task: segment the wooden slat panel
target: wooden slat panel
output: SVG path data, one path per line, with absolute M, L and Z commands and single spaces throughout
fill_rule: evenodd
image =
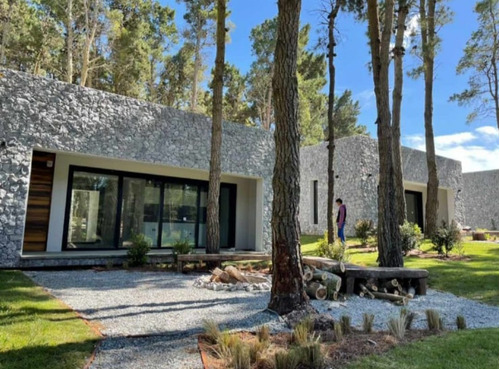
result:
M 25 229 L 23 251 L 46 251 L 47 237 L 50 213 L 50 209 L 55 159 L 55 154 L 35 151 L 33 153 L 28 200 Z M 48 160 L 53 162 L 50 168 L 47 164 Z

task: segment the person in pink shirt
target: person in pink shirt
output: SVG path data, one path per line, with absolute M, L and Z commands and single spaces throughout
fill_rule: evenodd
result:
M 336 221 L 337 222 L 338 232 L 338 236 L 341 241 L 343 247 L 344 246 L 345 248 L 345 242 L 344 227 L 346 222 L 346 218 L 347 214 L 346 207 L 343 203 L 342 199 L 338 198 L 336 201 L 336 203 L 339 208 Z

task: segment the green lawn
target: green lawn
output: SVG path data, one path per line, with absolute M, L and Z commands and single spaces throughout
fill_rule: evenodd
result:
M 83 368 L 95 345 L 100 337 L 72 311 L 58 300 L 49 295 L 20 272 L 16 271 L 0 271 L 0 369 L 64 369 Z
M 429 286 L 435 289 L 450 292 L 454 294 L 498 306 L 499 294 L 499 286 L 498 282 L 499 272 L 499 243 L 464 242 L 464 254 L 472 260 L 468 261 L 447 261 L 435 259 L 426 259 L 415 257 L 405 257 L 405 266 L 412 268 L 422 268 L 429 270 Z M 349 262 L 360 265 L 369 266 L 376 266 L 377 252 L 365 253 L 353 248 L 349 250 L 350 258 Z M 318 236 L 303 235 L 301 240 L 303 255 L 314 255 L 316 251 Z M 427 240 L 420 248 L 425 251 L 431 252 L 431 244 Z M 347 245 L 359 244 L 358 239 L 348 239 Z
M 435 336 L 427 338 L 421 341 L 397 347 L 382 355 L 371 355 L 347 365 L 345 369 L 385 369 L 389 368 L 406 369 L 469 369 L 473 368 L 490 369 L 497 369 L 499 365 L 499 347 L 498 343 L 499 333 L 498 328 L 469 330 L 448 333 L 444 336 Z

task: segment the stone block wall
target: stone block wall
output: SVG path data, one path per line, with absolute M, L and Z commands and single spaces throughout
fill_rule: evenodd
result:
M 346 235 L 354 236 L 354 225 L 358 219 L 372 219 L 376 224 L 378 217 L 377 194 L 379 163 L 377 141 L 367 136 L 353 136 L 336 140 L 335 161 L 335 198 L 342 198 L 347 207 Z M 327 203 L 327 143 L 322 143 L 315 146 L 301 148 L 301 189 L 300 220 L 302 232 L 308 234 L 323 234 L 327 227 L 326 215 Z M 463 223 L 464 206 L 461 191 L 463 180 L 461 162 L 442 157 L 437 157 L 439 185 L 453 191 L 455 204 L 453 216 L 458 222 Z M 427 185 L 427 170 L 425 152 L 403 147 L 402 154 L 404 181 Z M 318 224 L 312 224 L 312 187 L 310 183 L 314 180 L 318 180 Z
M 0 185 L 0 267 L 12 267 L 19 264 L 29 183 L 31 156 L 33 148 L 70 152 L 204 170 L 209 171 L 211 118 L 88 88 L 73 85 L 10 70 L 0 70 Z M 263 178 L 263 246 L 269 250 L 271 237 L 270 225 L 272 194 L 272 176 L 274 161 L 274 144 L 272 133 L 238 124 L 223 122 L 222 169 L 223 173 Z
M 490 230 L 498 230 L 499 224 L 499 170 L 491 170 L 487 171 L 466 173 L 463 174 L 464 183 L 463 194 L 465 209 L 465 219 L 463 225 L 471 227 L 474 229 L 479 228 L 484 228 Z

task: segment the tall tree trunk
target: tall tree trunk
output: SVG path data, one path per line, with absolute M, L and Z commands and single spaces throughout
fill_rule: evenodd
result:
M 191 106 L 191 112 L 196 112 L 197 108 L 197 102 L 198 80 L 199 72 L 201 61 L 201 38 L 200 31 L 197 31 L 197 34 L 194 55 L 195 53 L 194 65 L 192 85 Z
M 100 4 L 100 0 L 96 0 L 94 4 L 94 8 L 95 9 L 91 10 L 88 3 L 89 0 L 84 0 L 83 2 L 84 6 L 86 27 L 86 32 L 82 58 L 82 67 L 80 75 L 80 85 L 85 86 L 87 82 L 88 75 L 90 66 L 90 53 L 92 45 L 94 41 L 97 28 Z
M 66 74 L 66 81 L 71 84 L 73 80 L 73 0 L 67 0 L 66 19 L 66 29 L 67 33 L 66 38 L 67 57 Z
M 406 19 L 409 10 L 407 0 L 399 0 L 399 5 L 397 23 L 397 29 L 395 42 L 395 46 L 393 50 L 394 60 L 394 84 L 392 100 L 393 104 L 392 109 L 392 138 L 394 165 L 395 197 L 396 205 L 398 208 L 398 222 L 401 226 L 406 219 L 406 208 L 402 164 L 401 141 L 401 110 L 403 82 L 403 58 L 405 51 L 403 44 Z
M 272 80 L 274 72 L 274 65 L 271 66 L 270 76 L 271 80 L 268 88 L 267 95 L 267 99 L 265 117 L 265 122 L 264 127 L 266 130 L 270 130 L 272 111 Z
M 427 0 L 427 11 L 426 8 L 426 0 L 420 0 L 420 6 L 419 6 L 421 25 L 421 35 L 424 66 L 425 94 L 425 105 L 424 112 L 425 132 L 426 152 L 428 175 L 425 226 L 424 232 L 427 237 L 432 237 L 436 230 L 437 225 L 438 195 L 438 189 L 439 183 L 437 171 L 433 127 L 433 91 L 434 69 L 435 41 L 435 0 Z
M 493 31 L 492 38 L 493 42 L 492 49 L 491 64 L 493 71 L 493 88 L 491 88 L 492 83 L 490 81 L 490 93 L 494 101 L 495 105 L 497 128 L 499 127 L 499 97 L 498 93 L 499 89 L 498 70 L 498 53 L 499 43 L 498 24 L 498 20 L 493 9 L 493 1 L 489 1 L 489 13 L 493 27 Z
M 334 120 L 335 83 L 335 67 L 334 63 L 335 39 L 334 35 L 335 27 L 335 20 L 341 5 L 341 0 L 337 0 L 335 6 L 332 6 L 330 13 L 328 15 L 328 59 L 329 81 L 328 110 L 328 178 L 327 201 L 327 240 L 330 245 L 335 242 L 334 227 L 335 222 L 334 213 L 334 165 L 335 143 Z
M 7 66 L 6 51 L 11 23 L 12 21 L 12 17 L 14 5 L 14 0 L 9 0 L 8 2 L 8 6 L 7 15 L 3 23 L 2 40 L 1 44 L 0 45 L 0 65 Z
M 273 97 L 275 112 L 275 141 L 276 157 L 273 178 L 272 247 L 273 274 L 271 295 L 269 308 L 280 314 L 285 314 L 304 307 L 309 302 L 304 290 L 302 277 L 303 273 L 300 245 L 299 205 L 300 193 L 300 139 L 298 119 L 298 101 L 297 58 L 299 23 L 301 0 L 278 0 L 278 21 L 273 82 Z
M 209 184 L 207 204 L 207 238 L 206 253 L 219 253 L 220 237 L 219 214 L 219 202 L 220 188 L 221 166 L 222 125 L 223 97 L 223 82 L 224 68 L 225 46 L 225 29 L 226 7 L 226 0 L 217 0 L 217 20 L 216 43 L 216 51 L 215 68 L 213 84 L 212 126 L 211 145 L 211 154 L 210 163 Z
M 372 70 L 377 108 L 377 126 L 379 161 L 378 213 L 378 261 L 380 266 L 389 267 L 403 267 L 403 262 L 400 238 L 398 209 L 394 200 L 395 196 L 394 169 L 393 157 L 391 117 L 389 95 L 389 49 L 392 31 L 394 0 L 385 0 L 385 14 L 383 23 L 384 27 L 381 34 L 380 29 L 378 5 L 377 0 L 368 0 L 368 12 L 369 34 L 372 63 Z

